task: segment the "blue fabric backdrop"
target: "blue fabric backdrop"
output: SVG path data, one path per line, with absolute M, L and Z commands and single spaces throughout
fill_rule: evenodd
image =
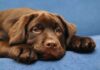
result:
M 93 36 L 93 38 L 95 41 L 97 46 L 95 52 L 90 54 L 80 54 L 73 52 L 69 52 L 71 51 L 66 52 L 66 54 L 61 60 L 52 62 L 38 61 L 37 62 L 30 65 L 21 64 L 16 62 L 11 59 L 5 58 L 0 58 L 0 70 L 100 70 L 100 0 L 0 0 L 0 10 L 4 10 L 14 8 L 27 7 L 31 8 L 36 9 L 46 10 L 52 12 L 57 13 L 65 17 L 65 19 L 76 24 L 79 36 L 80 35 L 99 35 L 97 36 Z
M 30 65 L 27 65 L 18 63 L 11 59 L 4 58 L 0 58 L 0 70 L 100 70 L 100 35 L 98 36 L 94 36 L 92 37 L 96 43 L 97 47 L 96 46 L 95 52 L 94 52 L 90 54 L 81 54 L 69 51 L 66 52 L 66 54 L 61 60 L 57 61 L 52 61 L 54 62 L 50 61 L 37 61 L 37 62 Z
M 48 11 L 57 13 L 65 17 L 65 19 L 76 24 L 77 25 L 78 33 L 78 34 L 83 35 L 95 35 L 100 34 L 100 28 L 99 30 L 100 26 L 100 0 L 0 0 L 0 10 L 3 10 L 13 8 L 26 7 L 38 9 L 46 10 Z

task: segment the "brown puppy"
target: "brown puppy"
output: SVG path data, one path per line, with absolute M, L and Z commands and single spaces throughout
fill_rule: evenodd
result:
M 17 8 L 19 9 L 14 9 L 3 11 L 0 12 L 0 56 L 3 57 L 7 57 L 15 59 L 21 62 L 29 62 L 29 63 L 34 61 L 38 59 L 49 60 L 53 59 L 57 59 L 61 58 L 64 54 L 66 50 L 71 50 L 81 52 L 88 52 L 93 51 L 95 47 L 95 43 L 94 42 L 91 38 L 87 37 L 80 37 L 75 35 L 76 31 L 75 25 L 72 24 L 66 21 L 60 16 L 56 14 L 51 13 L 44 11 L 38 10 L 34 10 L 27 8 Z

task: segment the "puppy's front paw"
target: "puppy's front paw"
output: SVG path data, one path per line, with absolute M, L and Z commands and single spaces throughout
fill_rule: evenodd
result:
M 72 38 L 72 39 L 70 43 L 71 48 L 70 49 L 74 51 L 83 52 L 92 52 L 96 46 L 95 43 L 91 38 L 87 37 L 76 37 Z
M 11 49 L 9 51 L 9 56 L 14 59 L 18 61 L 18 62 L 27 63 L 28 63 L 28 64 L 33 62 L 37 60 L 37 55 L 33 52 L 35 51 L 32 51 L 29 47 L 21 46 L 15 46 L 11 47 Z
M 96 46 L 95 43 L 91 38 L 87 37 L 84 37 L 80 39 L 81 41 L 80 48 L 85 51 L 93 51 Z

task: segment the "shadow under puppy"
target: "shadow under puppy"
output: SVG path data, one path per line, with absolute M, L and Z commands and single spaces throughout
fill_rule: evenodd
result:
M 66 50 L 70 50 L 80 52 L 89 52 L 93 51 L 95 47 L 95 43 L 94 42 L 91 38 L 87 37 L 80 37 L 75 35 L 76 31 L 76 29 L 75 25 L 70 23 L 66 21 L 60 16 L 56 14 L 50 13 L 46 11 L 36 10 L 31 9 L 27 8 L 16 8 L 18 9 L 13 9 L 2 11 L 0 11 L 0 55 L 1 57 L 5 57 L 12 58 L 20 62 L 27 63 L 33 63 L 31 62 L 38 60 L 36 59 L 48 60 L 52 60 L 59 59 L 64 56 Z

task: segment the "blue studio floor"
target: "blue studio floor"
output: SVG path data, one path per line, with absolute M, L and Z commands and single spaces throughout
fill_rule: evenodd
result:
M 96 47 L 95 52 L 94 52 L 90 54 L 82 54 L 69 51 L 66 52 L 66 54 L 61 60 L 57 61 L 38 61 L 30 65 L 29 65 L 18 63 L 11 59 L 5 58 L 0 58 L 0 70 L 100 70 L 100 36 L 93 36 L 92 37 L 95 41 L 96 43 Z
M 56 13 L 64 17 L 64 19 L 70 21 L 68 22 L 74 23 L 77 27 L 77 32 L 78 35 L 87 36 L 92 36 L 96 43 L 96 48 L 94 52 L 90 54 L 83 54 L 70 51 L 67 51 L 66 54 L 61 60 L 57 61 L 42 61 L 38 61 L 30 65 L 29 65 L 18 63 L 15 61 L 11 59 L 7 58 L 0 58 L 0 70 L 100 70 L 100 0 L 0 0 L 0 11 L 3 10 L 5 10 L 13 8 L 20 8 L 25 7 L 34 9 L 45 10 L 54 13 Z

